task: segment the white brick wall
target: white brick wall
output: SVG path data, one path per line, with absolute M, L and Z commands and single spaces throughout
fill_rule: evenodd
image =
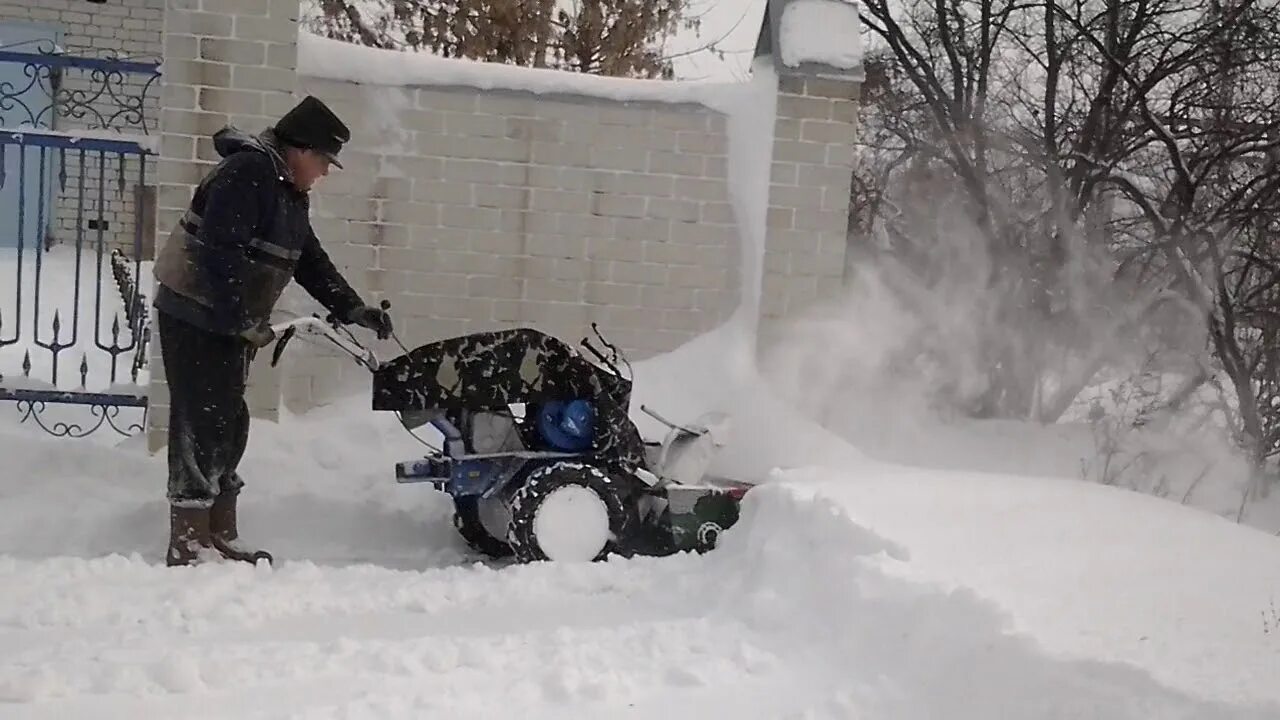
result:
M 767 236 L 762 287 L 762 333 L 768 335 L 769 326 L 800 311 L 807 305 L 838 290 L 843 281 L 852 162 L 852 147 L 856 137 L 856 109 L 857 83 L 847 80 L 812 78 L 784 74 L 780 76 L 767 221 Z
M 67 54 L 91 57 L 156 61 L 161 57 L 164 0 L 117 0 L 99 5 L 80 0 L 12 0 L 0 4 L 0 23 L 30 22 L 59 27 Z M 65 171 L 66 187 L 58 186 L 50 232 L 55 243 L 75 243 L 80 229 L 85 242 L 95 249 L 100 238 L 97 228 L 77 228 L 77 216 L 106 226 L 101 238 L 107 250 L 117 247 L 131 253 L 136 245 L 139 209 L 135 202 L 143 176 L 139 175 L 137 156 L 126 156 L 124 186 L 119 187 L 120 158 L 116 155 L 85 154 L 83 199 L 81 203 L 81 164 L 79 152 L 48 152 L 45 159 L 55 180 Z M 88 105 L 90 112 L 56 116 L 53 127 L 62 131 L 106 126 L 133 135 L 153 135 L 158 132 L 161 95 L 158 81 L 144 91 L 149 76 L 129 75 L 110 85 L 116 96 L 130 100 L 143 97 L 142 113 L 121 112 L 121 107 L 87 69 L 68 69 L 61 80 L 66 93 L 99 98 Z M 155 161 L 147 160 L 145 185 L 154 185 Z M 27 162 L 39 163 L 39 151 L 27 149 Z M 101 169 L 107 181 L 100 201 L 98 176 Z M 149 245 L 149 232 L 141 240 Z
M 725 173 L 728 143 L 725 117 L 703 106 L 642 102 L 625 104 L 575 96 L 540 97 L 517 91 L 366 86 L 302 77 L 299 90 L 321 97 L 353 127 L 353 143 L 343 152 L 344 170 L 336 170 L 318 186 L 313 207 L 314 226 L 338 264 L 368 297 L 390 299 L 402 339 L 411 346 L 453 334 L 528 324 L 575 341 L 589 332 L 592 321 L 636 359 L 669 349 L 723 321 L 737 304 L 740 255 Z M 286 401 L 300 409 L 326 400 L 360 369 L 336 359 L 295 364 L 285 381 Z M 318 309 L 296 292 L 299 311 Z

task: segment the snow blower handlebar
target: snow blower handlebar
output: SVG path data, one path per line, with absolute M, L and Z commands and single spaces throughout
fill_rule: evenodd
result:
M 273 350 L 271 363 L 273 367 L 277 365 L 288 343 L 294 336 L 299 334 L 321 338 L 336 346 L 372 372 L 377 370 L 383 365 L 374 352 L 365 346 L 331 314 L 323 320 L 318 316 L 304 317 L 273 325 L 272 329 L 278 339 Z M 390 309 L 390 301 L 383 300 L 380 307 L 385 311 Z M 396 338 L 397 343 L 403 348 L 403 344 Z

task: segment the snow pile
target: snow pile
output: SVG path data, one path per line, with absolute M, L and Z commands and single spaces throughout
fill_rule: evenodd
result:
M 1280 643 L 1276 642 L 1277 619 L 1268 619 L 1280 601 L 1280 539 L 1200 511 L 1128 491 L 1079 482 L 1011 476 L 930 472 L 887 466 L 877 471 L 852 474 L 816 468 L 787 474 L 793 490 L 805 488 L 804 496 L 829 499 L 865 530 L 894 540 L 910 558 L 885 556 L 877 566 L 891 576 L 982 598 L 1007 611 L 1006 631 L 1035 639 L 1042 650 L 1056 657 L 1122 663 L 1149 673 L 1156 682 L 1210 701 L 1236 703 L 1280 703 Z
M 1001 585 L 991 579 L 1031 574 L 1036 583 L 1050 583 L 1053 572 L 1033 572 L 1048 554 L 1061 550 L 1051 533 L 1034 535 L 1062 506 L 1091 510 L 1077 501 L 1082 485 L 1063 483 L 1045 507 L 1024 506 L 1026 526 L 1006 536 L 999 491 L 959 505 L 963 493 L 920 484 L 909 498 L 910 478 L 841 478 L 828 471 L 778 473 L 773 482 L 751 491 L 741 520 L 718 550 L 703 556 L 501 567 L 458 563 L 460 555 L 433 567 L 428 548 L 453 547 L 447 520 L 423 486 L 397 487 L 387 473 L 367 466 L 377 457 L 385 464 L 403 450 L 387 445 L 383 426 L 352 418 L 354 408 L 325 417 L 324 425 L 291 418 L 284 426 L 263 425 L 256 436 L 274 443 L 293 437 L 293 448 L 256 449 L 247 533 L 279 549 L 295 541 L 273 570 L 244 564 L 168 569 L 160 566 L 160 464 L 128 449 L 81 448 L 55 463 L 39 484 L 4 479 L 1 529 L 23 515 L 42 515 L 48 524 L 64 527 L 27 540 L 25 558 L 8 553 L 17 537 L 0 537 L 0 712 L 7 720 L 59 717 L 411 718 L 446 713 L 455 718 L 491 718 L 520 706 L 529 717 L 963 719 L 1051 717 L 1274 718 L 1245 701 L 1274 695 L 1270 638 L 1235 631 L 1251 598 L 1242 594 L 1225 619 L 1204 604 L 1183 607 L 1185 623 L 1124 627 L 1153 599 L 1143 592 L 1141 573 L 1162 574 L 1150 594 L 1191 592 L 1203 567 L 1187 562 L 1181 575 L 1149 564 L 1145 553 L 1114 554 L 1102 563 L 1077 563 L 1089 553 L 1083 546 L 1055 585 Z M 1111 622 L 1112 614 L 1082 620 L 1078 612 L 1032 616 L 1014 602 L 1018 625 L 1052 639 L 1075 628 L 1114 643 L 1097 651 L 1119 657 L 1145 642 L 1126 633 L 1162 629 L 1145 659 L 1154 670 L 1175 670 L 1199 654 L 1205 666 L 1196 683 L 1165 685 L 1143 668 L 1109 664 L 1094 657 L 1059 657 L 1045 643 L 1009 633 L 1010 619 L 984 595 L 1008 604 L 1023 592 L 1068 605 L 1088 586 L 1095 609 L 1122 598 L 1134 611 Z M 1256 561 L 1264 546 L 1225 523 L 1206 535 L 1217 551 Z M 1209 580 L 1254 590 L 1277 578 L 1267 565 L 1249 565 L 1248 580 L 1221 563 Z M 146 541 L 133 548 L 83 548 L 84 537 L 65 528 L 113 526 L 100 543 Z M 343 536 L 350 556 L 344 561 L 297 540 Z M 1160 515 L 1156 506 L 1124 509 L 1110 516 L 1133 527 Z M 945 586 L 944 569 L 976 578 L 977 592 Z M 1235 669 L 1235 707 L 1213 698 Z M 400 571 L 386 565 L 416 548 L 421 555 Z M 1097 555 L 1104 551 L 1109 524 L 1086 545 Z M 306 524 L 288 510 L 311 495 Z M 379 527 L 406 512 L 400 534 Z M 344 533 L 340 506 L 361 532 Z M 1152 548 L 1179 522 L 1152 533 Z M 966 555 L 965 546 L 986 554 L 986 564 Z M 329 452 L 310 462 L 301 449 Z M 60 455 L 38 445 L 30 455 Z M 2 435 L 7 457 L 17 446 Z M 74 523 L 48 523 L 73 513 Z
M 1069 563 L 1067 573 L 1055 575 L 1060 540 L 1081 540 L 1072 557 L 1109 553 L 1105 537 L 1007 532 L 998 491 L 966 502 L 965 479 L 937 477 L 931 483 L 893 475 L 840 477 L 827 470 L 786 474 L 786 484 L 754 489 L 746 503 L 742 531 L 728 534 L 713 561 L 752 568 L 730 589 L 750 628 L 787 626 L 791 642 L 812 648 L 828 667 L 847 669 L 825 697 L 819 717 L 912 718 L 1111 718 L 1276 717 L 1280 695 L 1273 683 L 1280 651 L 1248 611 L 1268 583 L 1280 588 L 1279 571 L 1224 570 L 1221 561 L 1207 579 L 1230 579 L 1230 590 L 1251 589 L 1228 608 L 1180 602 L 1179 593 L 1227 596 L 1210 584 L 1201 585 L 1196 573 L 1209 570 L 1208 553 L 1189 558 L 1179 573 L 1146 562 L 1163 554 L 1172 563 L 1184 557 L 1159 549 L 1183 512 L 1147 498 L 1143 518 L 1173 511 L 1173 521 L 1142 546 L 1095 565 Z M 1253 531 L 1219 523 L 1206 536 L 1217 551 L 1240 551 L 1254 561 L 1276 544 Z M 1081 485 L 1057 482 L 1056 506 L 1029 508 L 1023 530 L 1044 522 L 1060 532 L 1062 508 L 1090 507 Z M 1022 612 L 1035 601 L 1091 610 L 1028 618 Z M 1003 573 L 1011 580 L 1029 572 L 1047 586 L 985 583 L 986 576 Z M 1180 624 L 1164 617 L 1141 618 L 1141 611 L 1164 603 L 1183 613 Z M 1133 523 L 1134 513 L 1114 513 L 1094 527 L 1103 533 Z M 1062 651 L 1080 629 L 1100 642 L 1080 652 Z M 994 488 L 1017 492 L 1019 482 L 989 477 Z M 966 580 L 950 585 L 942 581 L 948 575 Z M 1114 613 L 1116 603 L 1133 607 Z M 1013 607 L 1013 619 L 1000 609 Z M 1213 633 L 1226 625 L 1226 637 Z
M 689 102 L 720 109 L 739 83 L 657 80 L 600 76 L 542 68 L 534 68 L 441 57 L 426 53 L 417 53 L 368 47 L 327 38 L 301 30 L 298 41 L 298 71 L 303 76 L 365 84 L 391 86 L 463 86 L 481 90 L 501 89 L 530 92 L 541 95 L 558 94 L 584 95 L 620 101 Z
M 120 325 L 119 346 L 128 348 L 132 344 L 127 317 L 112 271 L 109 250 L 100 254 L 89 242 L 78 253 L 75 245 L 59 244 L 42 253 L 27 245 L 19 262 L 17 248 L 0 248 L 0 338 L 19 341 L 0 347 L 0 385 L 15 389 L 21 381 L 28 388 L 45 389 L 52 387 L 54 354 L 46 347 L 56 343 L 67 346 L 58 353 L 57 390 L 85 390 L 97 392 L 122 389 L 122 383 L 131 383 L 132 350 L 118 355 L 114 385 L 111 376 L 112 356 L 101 347 L 113 347 L 112 326 L 117 319 Z M 144 285 L 149 281 L 151 263 L 142 262 L 140 270 L 130 261 L 129 272 L 141 274 Z M 31 364 L 30 377 L 23 381 L 23 361 L 29 351 Z M 83 360 L 89 366 L 85 387 L 80 386 L 80 368 Z M 145 386 L 149 377 L 145 368 L 139 372 L 138 383 Z M 56 314 L 61 326 L 55 337 L 52 324 Z
M 846 0 L 793 0 L 785 5 L 778 31 L 781 59 L 787 67 L 796 67 L 807 62 L 819 63 L 845 70 L 861 67 L 863 53 L 862 30 L 857 3 Z

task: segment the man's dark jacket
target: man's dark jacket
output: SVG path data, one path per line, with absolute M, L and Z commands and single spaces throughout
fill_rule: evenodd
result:
M 158 284 L 155 307 L 208 331 L 232 336 L 269 320 L 273 308 L 291 279 L 295 279 L 309 294 L 337 316 L 345 317 L 363 301 L 344 279 L 321 246 L 311 226 L 308 194 L 295 188 L 281 149 L 270 131 L 256 136 L 229 127 L 213 135 L 214 147 L 224 160 L 198 185 L 189 209 L 177 224 L 154 266 Z

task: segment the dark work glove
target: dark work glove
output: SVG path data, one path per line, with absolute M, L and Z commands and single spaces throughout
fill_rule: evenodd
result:
M 263 321 L 262 323 L 244 330 L 238 335 L 256 349 L 259 349 L 271 343 L 275 338 L 275 334 L 268 321 Z
M 356 308 L 347 317 L 348 322 L 373 330 L 379 339 L 385 340 L 391 336 L 393 331 L 392 323 L 389 313 L 383 309 L 365 305 Z

